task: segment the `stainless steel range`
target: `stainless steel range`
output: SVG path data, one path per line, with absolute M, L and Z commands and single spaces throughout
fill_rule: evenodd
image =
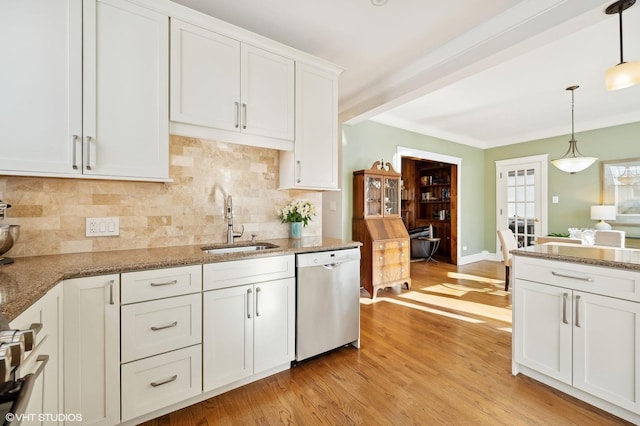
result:
M 32 324 L 28 330 L 17 330 L 11 329 L 6 319 L 0 315 L 0 419 L 5 419 L 4 425 L 20 425 L 21 417 L 25 412 L 36 380 L 42 373 L 49 358 L 48 355 L 38 355 L 34 358 L 30 353 L 35 348 L 36 335 L 42 328 L 42 324 Z

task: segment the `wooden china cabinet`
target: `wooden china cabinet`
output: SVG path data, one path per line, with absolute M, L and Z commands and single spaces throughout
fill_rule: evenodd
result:
M 355 171 L 353 181 L 353 210 L 352 239 L 362 243 L 360 270 L 361 284 L 374 299 L 379 289 L 404 283 L 410 289 L 410 245 L 409 236 L 400 214 L 400 174 L 394 171 L 390 163 L 376 161 L 370 169 Z

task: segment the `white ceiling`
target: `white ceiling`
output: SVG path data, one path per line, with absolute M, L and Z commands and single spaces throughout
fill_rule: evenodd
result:
M 389 0 L 385 6 L 377 7 L 365 0 L 175 0 L 176 2 L 340 65 L 346 70 L 340 77 L 340 112 L 342 121 L 353 124 L 368 119 L 416 132 L 482 148 L 494 147 L 535 139 L 569 134 L 571 127 L 571 95 L 564 88 L 576 84 L 582 86 L 575 93 L 575 128 L 579 140 L 579 132 L 619 124 L 640 121 L 640 86 L 609 93 L 604 88 L 604 71 L 619 62 L 618 17 L 604 14 L 604 8 L 614 1 L 590 0 L 459 0 L 454 1 L 412 0 Z M 640 8 L 639 4 L 623 12 L 625 60 L 640 60 Z

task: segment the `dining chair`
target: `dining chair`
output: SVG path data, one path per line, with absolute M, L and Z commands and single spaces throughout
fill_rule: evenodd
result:
M 504 229 L 500 230 L 497 230 L 497 235 L 499 239 L 502 251 L 503 257 L 503 262 L 505 266 L 505 291 L 508 291 L 510 279 L 510 272 L 512 261 L 512 256 L 510 253 L 510 251 L 518 248 L 518 244 L 514 234 L 511 229 Z
M 609 246 L 623 248 L 625 247 L 625 231 L 611 230 L 597 230 L 595 234 L 595 238 L 594 245 Z

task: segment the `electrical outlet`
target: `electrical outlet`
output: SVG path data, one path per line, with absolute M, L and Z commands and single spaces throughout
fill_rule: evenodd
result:
M 101 218 L 86 218 L 86 237 L 111 236 L 119 236 L 119 217 L 103 217 Z

